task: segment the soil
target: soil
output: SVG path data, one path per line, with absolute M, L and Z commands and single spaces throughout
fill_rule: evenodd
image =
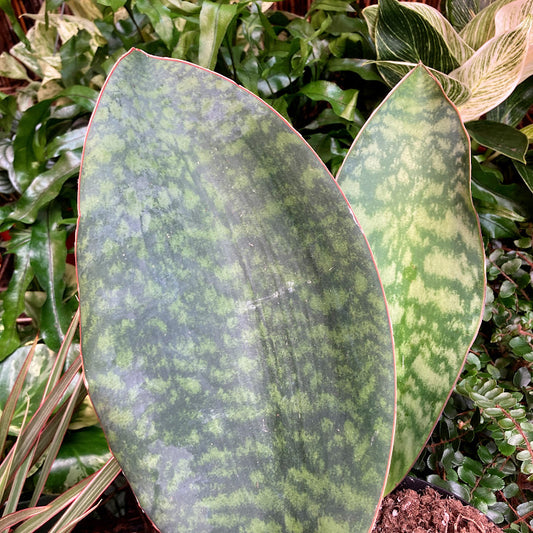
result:
M 418 491 L 400 486 L 383 500 L 379 515 L 372 533 L 503 533 L 501 529 L 475 508 L 430 487 Z M 158 533 L 140 508 L 124 477 L 120 476 L 107 491 L 100 506 L 76 526 L 73 533 Z M 415 486 L 412 481 L 406 486 Z
M 406 489 L 393 492 L 384 499 L 374 528 L 372 533 L 502 533 L 502 529 L 498 527 L 483 514 L 475 508 L 464 504 L 457 499 L 444 496 L 431 487 L 427 487 L 420 493 L 410 489 Z

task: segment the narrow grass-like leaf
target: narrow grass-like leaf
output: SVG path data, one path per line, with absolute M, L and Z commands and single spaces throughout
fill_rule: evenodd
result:
M 90 483 L 92 486 L 91 492 L 96 495 L 96 500 L 100 494 L 102 494 L 109 485 L 108 479 L 116 472 L 115 477 L 120 473 L 120 468 L 117 469 L 117 464 L 113 457 L 106 464 L 100 471 L 82 481 L 59 496 L 44 508 L 35 508 L 40 511 L 37 513 L 15 529 L 14 533 L 33 533 L 46 524 L 55 516 L 69 505 L 73 504 Z M 75 513 L 71 513 L 72 518 L 76 520 Z M 4 523 L 0 520 L 0 526 Z M 90 501 L 89 506 L 93 504 Z
M 3 407 L 0 419 L 0 457 L 4 457 L 4 451 L 9 429 L 17 404 L 20 400 L 20 396 L 28 370 L 33 358 L 38 339 L 36 338 L 24 361 L 21 369 L 17 376 L 12 388 L 10 390 L 8 398 Z
M 2 473 L 2 477 L 0 499 L 3 503 L 3 516 L 16 510 L 20 493 L 30 467 L 31 462 L 35 454 L 35 449 L 33 446 L 24 459 L 20 464 L 16 464 L 11 458 L 15 457 L 16 453 L 20 446 L 21 442 L 18 438 L 12 448 L 12 453 L 9 454 L 5 471 Z M 26 398 L 26 409 L 23 424 L 24 429 L 28 417 L 29 407 L 29 398 Z M 4 501 L 5 492 L 9 484 L 11 489 L 8 498 Z
M 16 469 L 21 465 L 24 459 L 32 449 L 37 441 L 42 442 L 42 433 L 47 421 L 54 410 L 60 402 L 72 381 L 77 375 L 81 367 L 81 357 L 78 357 L 66 371 L 45 401 L 31 419 L 17 440 L 17 449 L 9 452 L 7 458 L 13 457 L 13 468 Z M 5 475 L 7 464 L 5 460 L 0 466 L 0 477 Z M 39 452 L 35 456 L 39 458 Z M 50 443 L 45 443 L 45 447 Z M 41 440 L 38 439 L 41 435 Z
M 505 100 L 513 91 L 520 81 L 525 63 L 528 46 L 528 41 L 532 23 L 532 17 L 529 17 L 516 29 L 495 37 L 482 46 L 468 61 L 450 73 L 452 77 L 456 78 L 470 88 L 472 95 L 468 102 L 458 107 L 464 122 L 476 119 Z
M 280 116 L 254 96 L 223 77 L 181 61 L 151 57 L 133 49 L 119 61 L 107 81 L 89 128 L 81 174 L 77 252 L 84 368 L 92 400 L 111 447 L 144 509 L 162 532 L 234 531 L 367 531 L 372 524 L 386 476 L 394 418 L 394 374 L 390 329 L 382 289 L 365 239 L 335 181 L 306 143 Z
M 227 30 L 233 19 L 237 13 L 239 8 L 238 4 L 225 4 L 204 0 L 200 13 L 200 43 L 198 59 L 198 63 L 207 68 L 212 69 L 216 66 L 217 55 Z
M 91 479 L 90 481 L 76 497 L 74 501 L 50 531 L 50 533 L 66 533 L 71 530 L 78 520 L 94 503 L 119 474 L 121 470 L 120 466 L 113 456 Z
M 36 482 L 33 494 L 29 505 L 33 506 L 37 505 L 38 501 L 46 482 L 48 476 L 68 428 L 71 417 L 77 404 L 78 397 L 80 390 L 84 382 L 80 379 L 76 384 L 68 402 L 68 404 L 62 416 L 56 432 L 55 437 L 47 451 L 45 459 L 39 473 L 39 476 Z
M 435 80 L 424 67 L 419 66 L 408 75 L 389 95 L 360 132 L 339 174 L 338 180 L 364 228 L 381 274 L 391 313 L 396 351 L 398 390 L 398 417 L 388 489 L 392 489 L 406 474 L 426 442 L 453 387 L 480 322 L 484 296 L 484 254 L 478 223 L 470 195 L 470 154 L 468 137 L 459 117 Z
M 63 442 L 46 480 L 46 487 L 45 492 L 58 494 L 69 488 L 76 480 L 80 480 L 94 473 L 106 463 L 110 456 L 110 450 L 103 432 L 99 426 L 93 426 L 68 432 Z

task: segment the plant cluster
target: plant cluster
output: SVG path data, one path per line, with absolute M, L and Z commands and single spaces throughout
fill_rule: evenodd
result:
M 88 122 L 103 84 L 116 60 L 132 46 L 158 56 L 184 59 L 221 73 L 261 97 L 297 128 L 335 175 L 359 130 L 389 90 L 385 82 L 391 86 L 420 61 L 431 68 L 463 114 L 472 142 L 472 194 L 486 244 L 488 288 L 484 323 L 469 355 L 462 377 L 413 473 L 446 487 L 481 509 L 497 522 L 521 533 L 533 529 L 531 442 L 533 438 L 531 369 L 533 310 L 531 306 L 531 222 L 533 181 L 528 146 L 533 135 L 525 117 L 533 101 L 533 82 L 530 75 L 531 2 L 495 1 L 483 10 L 465 0 L 450 0 L 447 5 L 448 20 L 422 4 L 386 0 L 363 11 L 344 0 L 317 0 L 305 18 L 269 9 L 266 3 L 249 0 L 237 3 L 173 0 L 100 0 L 88 2 L 45 2 L 40 13 L 31 16 L 33 26 L 13 49 L 0 55 L 0 74 L 27 83 L 13 95 L 0 95 L 0 192 L 4 201 L 0 211 L 1 244 L 12 259 L 12 276 L 0 303 L 0 375 L 14 375 L 22 367 L 21 379 L 6 378 L 6 388 L 20 390 L 24 373 L 43 374 L 9 399 L 0 399 L 4 413 L 0 425 L 12 450 L 0 467 L 0 483 L 8 503 L 6 514 L 15 510 L 22 491 L 34 490 L 31 506 L 41 492 L 61 493 L 50 509 L 7 516 L 0 524 L 3 529 L 35 515 L 15 531 L 32 531 L 70 503 L 75 502 L 56 528 L 70 527 L 84 515 L 118 471 L 117 463 L 108 461 L 108 450 L 90 407 L 82 400 L 84 385 L 69 389 L 72 400 L 50 420 L 58 402 L 52 382 L 44 388 L 49 371 L 35 365 L 40 353 L 49 366 L 54 351 L 60 353 L 56 370 L 63 367 L 77 319 L 76 281 L 71 252 L 77 211 L 77 179 Z M 14 462 L 18 447 L 31 451 L 37 442 L 31 432 L 39 423 L 44 435 L 52 435 L 59 423 L 67 440 L 53 439 L 43 466 L 46 437 L 31 460 Z M 95 446 L 98 456 L 82 464 L 74 459 Z M 39 332 L 41 344 L 31 350 L 27 347 Z M 80 364 L 64 372 L 74 380 Z M 16 399 L 15 419 L 6 418 Z M 426 57 L 426 51 L 440 50 L 437 56 Z M 96 478 L 85 478 L 105 465 Z M 427 47 L 427 40 L 440 46 Z M 87 496 L 78 501 L 80 490 Z

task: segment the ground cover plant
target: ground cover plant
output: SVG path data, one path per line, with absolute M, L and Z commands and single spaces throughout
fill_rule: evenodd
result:
M 10 246 L 17 263 L 9 290 L 4 297 L 3 331 L 0 346 L 8 353 L 33 337 L 39 325 L 45 341 L 56 351 L 75 307 L 71 265 L 65 263 L 76 215 L 75 182 L 86 124 L 103 81 L 116 58 L 133 44 L 158 55 L 181 57 L 216 69 L 262 96 L 300 130 L 332 170 L 336 173 L 353 139 L 371 111 L 388 90 L 367 59 L 375 59 L 373 42 L 364 22 L 347 2 L 317 2 L 305 20 L 280 13 L 262 12 L 255 3 L 222 7 L 207 2 L 166 4 L 134 2 L 70 3 L 70 13 L 61 13 L 49 2 L 48 26 L 44 12 L 36 17 L 34 29 L 27 37 L 34 47 L 29 52 L 22 44 L 8 56 L 2 56 L 2 72 L 31 80 L 24 90 L 3 99 L 4 155 L 4 193 L 11 202 L 2 209 L 2 229 L 10 228 Z M 459 394 L 452 399 L 464 408 L 455 416 L 451 402 L 424 458 L 416 465 L 418 475 L 440 475 L 439 479 L 503 523 L 528 530 L 529 499 L 527 444 L 517 442 L 502 462 L 499 447 L 514 430 L 508 427 L 501 437 L 494 424 L 476 422 L 481 410 L 499 407 L 476 405 Z M 522 144 L 529 131 L 520 124 L 531 102 L 531 84 L 527 79 L 497 108 L 488 113 L 492 124 L 480 120 L 481 127 L 469 124 L 473 142 L 473 195 L 488 245 L 507 248 L 527 244 L 531 207 L 530 176 Z M 466 369 L 471 378 L 460 392 L 495 394 L 496 388 L 481 385 L 491 379 L 514 395 L 514 429 L 519 435 L 530 418 L 527 356 L 518 357 L 511 365 L 522 377 L 522 397 L 503 380 L 509 373 L 495 374 L 497 356 L 506 344 L 496 336 L 486 352 L 493 354 L 478 361 L 470 354 Z M 505 297 L 499 314 L 508 317 L 510 330 L 525 307 L 529 288 L 520 286 L 520 306 Z M 479 438 L 493 459 L 486 457 L 482 471 L 464 458 L 480 461 L 475 450 Z M 493 321 L 488 323 L 477 346 L 487 346 L 485 337 L 492 338 Z M 465 422 L 474 421 L 471 435 L 456 439 Z M 493 273 L 488 277 L 495 294 L 499 294 L 501 278 Z M 524 325 L 521 336 L 528 342 L 528 320 L 521 318 Z M 518 273 L 524 285 L 525 259 Z M 22 311 L 34 320 L 30 323 L 19 318 Z M 447 468 L 451 448 L 455 454 L 452 466 Z M 518 413 L 521 405 L 526 420 Z M 520 128 L 521 136 L 511 136 Z M 470 438 L 471 448 L 464 448 Z

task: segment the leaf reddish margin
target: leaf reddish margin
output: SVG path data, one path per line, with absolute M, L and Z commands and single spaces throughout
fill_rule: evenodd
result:
M 359 531 L 371 529 L 383 492 L 395 419 L 395 384 L 390 323 L 382 288 L 368 244 L 343 193 L 318 157 L 282 117 L 252 94 L 226 78 L 180 60 L 152 57 L 134 48 L 117 62 L 101 93 L 85 141 L 80 183 L 76 254 L 81 309 L 83 366 L 90 393 L 110 445 L 142 505 L 161 531 L 207 531 L 214 524 L 223 531 L 241 527 L 301 526 L 320 531 Z M 211 493 L 191 481 L 199 476 L 211 484 Z M 355 350 L 366 351 L 366 359 L 343 356 Z M 133 309 L 150 311 L 144 318 L 127 315 Z M 337 400 L 325 389 L 337 385 Z M 135 287 L 133 278 L 151 272 Z M 336 429 L 326 439 L 331 422 Z M 328 380 L 334 370 L 339 381 Z M 169 200 L 170 210 L 160 207 Z M 381 449 L 379 461 L 372 455 Z

